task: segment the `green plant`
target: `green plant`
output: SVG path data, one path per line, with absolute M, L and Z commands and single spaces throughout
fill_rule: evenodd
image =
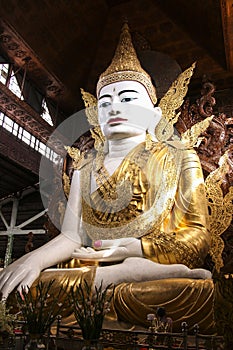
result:
M 112 298 L 114 294 L 114 288 L 112 284 L 108 285 L 104 290 L 102 286 L 102 282 L 99 288 L 95 287 L 94 292 L 91 286 L 85 279 L 81 285 L 81 283 L 77 286 L 72 286 L 71 288 L 72 304 L 75 317 L 80 327 L 82 332 L 83 338 L 87 340 L 94 339 L 99 339 L 101 331 L 103 322 L 105 316 L 110 310 L 110 303 Z
M 52 287 L 54 287 L 54 280 L 47 282 L 38 282 L 34 288 L 27 288 L 27 290 L 23 289 L 21 292 L 17 291 L 16 294 L 17 302 L 23 318 L 26 323 L 26 328 L 29 334 L 34 335 L 44 335 L 50 328 L 52 324 L 60 314 L 62 309 L 64 308 L 67 301 L 67 294 L 68 282 L 61 286 L 57 289 Z
M 16 319 L 16 315 L 14 315 L 10 313 L 10 309 L 7 308 L 6 303 L 4 300 L 2 301 L 0 301 L 0 344 L 3 340 L 3 339 L 13 335 L 14 323 Z

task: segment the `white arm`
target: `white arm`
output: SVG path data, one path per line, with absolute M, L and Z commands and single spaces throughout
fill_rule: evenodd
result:
M 79 247 L 80 245 L 74 242 L 62 234 L 36 250 L 25 255 L 10 265 L 1 272 L 0 277 L 0 290 L 3 294 L 2 297 L 5 298 L 12 292 L 14 288 L 18 286 L 18 290 L 21 291 L 21 288 L 24 287 L 31 286 L 34 281 L 39 275 L 42 270 L 48 267 L 56 264 L 64 260 L 67 260 L 71 255 L 74 249 Z
M 80 233 L 81 219 L 81 202 L 80 179 L 80 173 L 77 169 L 73 174 L 71 186 L 68 200 L 64 217 L 62 226 L 61 231 L 66 237 L 70 239 L 76 243 L 82 244 L 83 239 L 82 234 L 82 229 Z
M 42 270 L 46 268 L 57 264 L 70 258 L 74 250 L 81 246 L 81 238 L 79 235 L 79 230 L 81 214 L 79 182 L 79 173 L 75 171 L 71 187 L 71 192 L 65 215 L 64 222 L 62 228 L 62 233 L 46 244 L 34 251 L 27 254 L 11 264 L 0 273 L 0 289 L 5 299 L 12 292 L 14 288 L 18 286 L 18 291 L 23 287 L 30 286 L 39 275 Z

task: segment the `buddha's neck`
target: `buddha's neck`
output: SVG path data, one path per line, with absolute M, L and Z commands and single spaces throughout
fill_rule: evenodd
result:
M 104 161 L 104 165 L 107 170 L 109 175 L 111 176 L 118 167 L 128 153 L 135 147 L 139 144 L 145 141 L 145 134 L 119 140 L 109 140 L 108 143 L 108 152 L 105 157 Z M 91 193 L 96 190 L 98 187 L 94 176 L 92 172 L 91 183 Z
M 134 136 L 132 137 L 119 140 L 109 140 L 108 143 L 108 153 L 106 156 L 107 159 L 119 158 L 123 158 L 135 147 L 139 144 L 145 141 L 145 134 L 139 134 L 141 135 Z

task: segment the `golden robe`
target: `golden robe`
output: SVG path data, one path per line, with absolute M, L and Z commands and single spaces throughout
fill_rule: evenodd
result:
M 104 239 L 112 239 L 126 237 L 132 237 L 141 238 L 144 256 L 153 261 L 165 264 L 181 263 L 191 268 L 202 266 L 205 257 L 209 249 L 210 237 L 207 220 L 208 216 L 203 177 L 200 163 L 198 157 L 193 149 L 185 149 L 181 143 L 176 142 L 168 144 L 154 143 L 150 151 L 146 150 L 144 142 L 131 151 L 111 177 L 105 180 L 102 184 L 94 193 L 90 195 L 90 188 L 91 178 L 86 174 L 91 174 L 93 162 L 85 166 L 81 171 L 81 186 L 83 190 L 82 213 L 84 227 L 87 233 L 93 240 Z

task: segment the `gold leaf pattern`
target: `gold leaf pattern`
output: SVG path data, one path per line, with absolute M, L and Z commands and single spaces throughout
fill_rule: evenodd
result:
M 100 150 L 103 146 L 105 141 L 105 138 L 100 127 L 101 126 L 96 126 L 96 127 L 90 130 L 92 136 L 95 141 L 94 143 L 94 147 L 96 150 Z
M 177 150 L 174 155 L 171 149 L 166 147 L 160 143 L 155 143 L 150 152 L 145 151 L 145 145 L 141 144 L 128 155 L 116 173 L 109 178 L 116 183 L 128 180 L 131 182 L 133 196 L 129 204 L 125 207 L 125 196 L 117 198 L 117 206 L 125 208 L 116 212 L 111 212 L 112 201 L 106 200 L 104 194 L 109 188 L 108 184 L 101 187 L 101 191 L 97 191 L 90 196 L 90 176 L 85 175 L 91 173 L 93 166 L 92 162 L 86 165 L 81 171 L 82 204 L 83 216 L 83 224 L 90 237 L 95 240 L 102 239 L 111 239 L 125 237 L 140 237 L 161 223 L 171 209 L 173 203 L 179 177 L 182 157 L 182 150 Z M 144 212 L 144 208 L 141 208 L 141 203 L 143 207 L 144 185 L 144 181 L 135 182 L 135 179 L 142 179 L 142 171 L 138 167 L 139 163 L 142 170 L 144 166 L 148 166 L 147 159 L 154 156 L 159 152 L 166 153 L 161 181 L 161 186 L 156 190 L 155 199 L 149 209 Z M 106 179 L 107 183 L 110 180 Z
M 70 181 L 71 181 L 68 175 L 64 172 L 63 173 L 63 177 L 62 175 L 63 181 L 63 189 L 66 197 L 68 198 L 70 191 L 70 184 L 71 186 Z
M 84 153 L 80 151 L 77 147 L 65 146 L 65 148 L 67 151 L 67 152 L 72 159 L 73 161 L 72 165 L 74 169 L 78 169 L 79 168 L 81 164 L 84 159 Z
M 211 117 L 208 117 L 202 121 L 194 125 L 189 129 L 182 134 L 181 137 L 181 141 L 187 144 L 191 147 L 198 147 L 199 143 L 201 142 L 202 138 L 199 138 L 199 135 L 205 131 L 208 127 L 214 116 L 209 116 Z
M 99 124 L 98 117 L 97 104 L 97 100 L 95 96 L 88 92 L 84 91 L 84 89 L 80 88 L 85 107 L 86 108 L 85 111 L 89 124 L 93 126 L 98 126 Z
M 184 98 L 187 93 L 189 83 L 193 73 L 195 67 L 195 63 L 193 63 L 192 66 L 187 69 L 179 75 L 177 79 L 173 82 L 171 86 L 167 92 L 161 100 L 158 106 L 161 108 L 163 117 L 160 122 L 157 126 L 155 130 L 155 135 L 159 141 L 166 141 L 172 136 L 173 132 L 173 126 L 177 121 L 180 114 L 175 111 L 182 105 Z
M 220 159 L 220 166 L 214 171 L 210 173 L 205 182 L 207 196 L 209 209 L 210 213 L 210 228 L 212 240 L 210 250 L 210 254 L 215 264 L 216 269 L 218 272 L 223 265 L 222 257 L 222 253 L 224 248 L 224 242 L 220 236 L 229 226 L 232 220 L 233 208 L 233 187 L 230 187 L 229 192 L 224 197 L 221 185 L 224 179 L 225 174 L 229 171 L 228 156 L 228 151 Z
M 97 97 L 101 88 L 109 84 L 125 80 L 136 81 L 142 84 L 146 89 L 154 105 L 157 101 L 155 86 L 153 86 L 150 75 L 142 68 L 133 45 L 128 25 L 125 23 L 122 29 L 118 45 L 111 63 L 107 69 L 101 74 L 97 84 Z

